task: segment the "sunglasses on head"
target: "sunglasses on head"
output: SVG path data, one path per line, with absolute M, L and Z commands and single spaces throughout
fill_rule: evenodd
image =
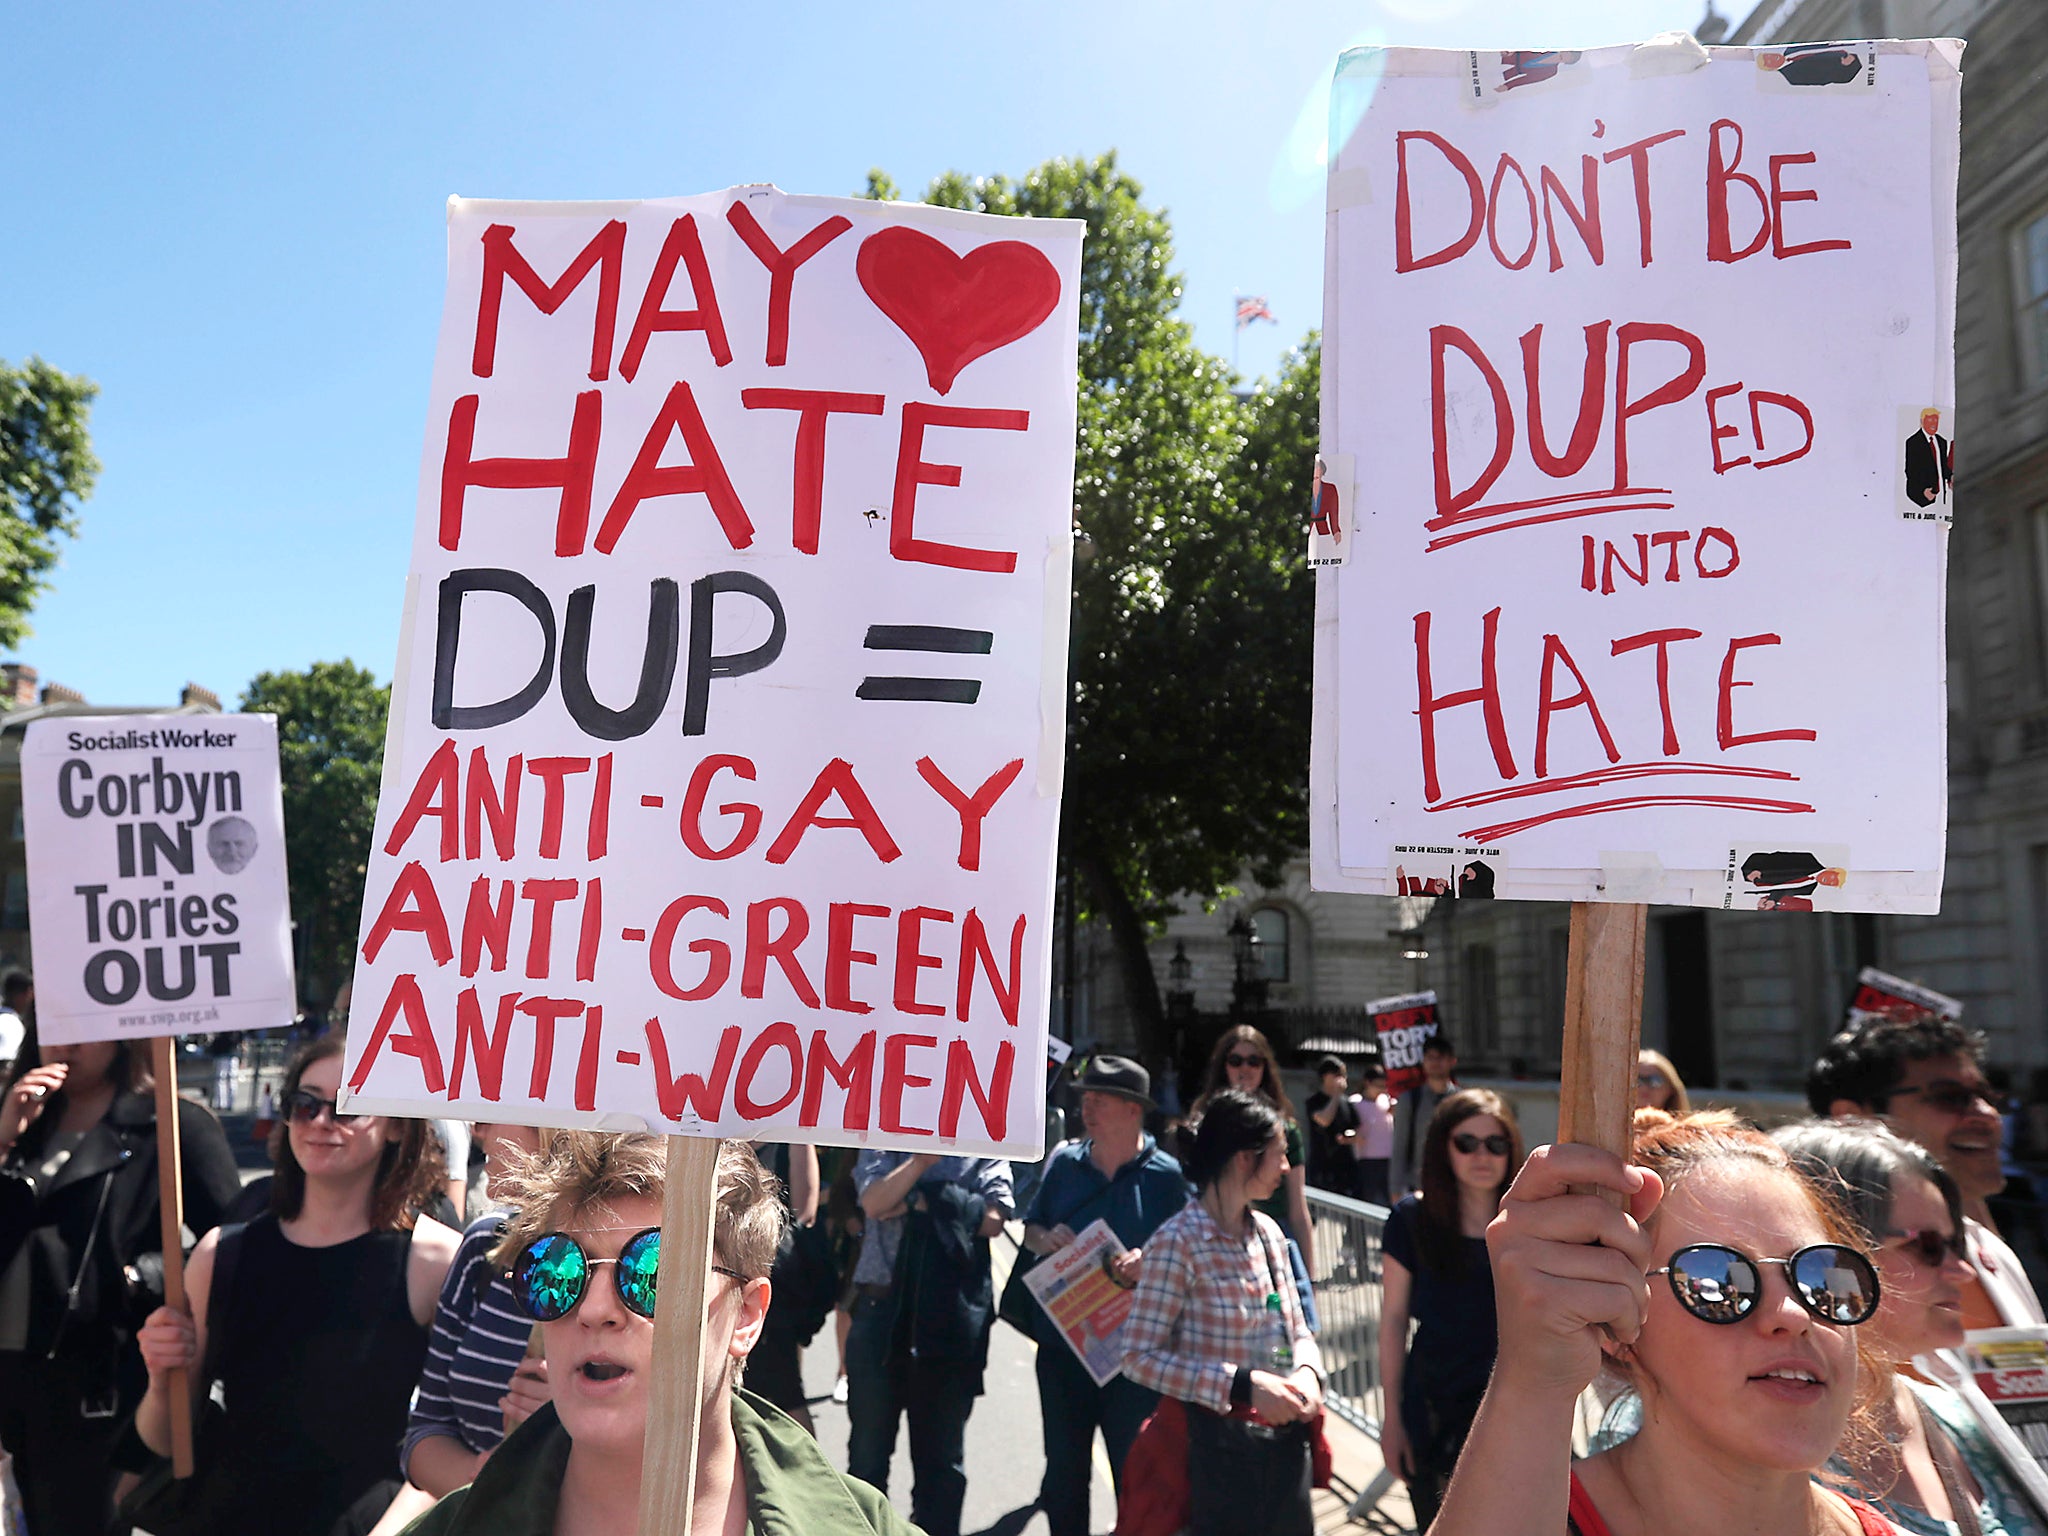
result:
M 305 1089 L 295 1089 L 283 1096 L 280 1107 L 283 1117 L 290 1122 L 302 1124 L 314 1123 L 324 1111 L 336 1125 L 346 1125 L 358 1119 L 357 1115 L 339 1111 L 336 1100 L 325 1099 Z
M 1263 1057 L 1256 1055 L 1244 1055 L 1233 1053 L 1226 1056 L 1225 1060 L 1227 1067 L 1240 1069 L 1265 1066 Z
M 1967 1239 L 1961 1230 L 1945 1234 L 1931 1228 L 1912 1232 L 1893 1230 L 1886 1237 L 1905 1240 L 1900 1244 L 1901 1251 L 1913 1257 L 1923 1266 L 1932 1269 L 1941 1267 L 1951 1255 L 1968 1262 Z
M 1810 1245 L 1785 1258 L 1753 1259 L 1734 1248 L 1719 1244 L 1698 1244 L 1676 1250 L 1667 1266 L 1647 1272 L 1652 1276 L 1668 1274 L 1673 1295 L 1688 1312 L 1706 1322 L 1732 1325 L 1752 1313 L 1762 1296 L 1761 1266 L 1783 1266 L 1795 1298 L 1814 1317 L 1831 1325 L 1852 1326 L 1868 1320 L 1875 1312 L 1881 1295 L 1877 1273 L 1867 1257 L 1856 1250 L 1833 1244 Z
M 1927 1105 L 1939 1111 L 1955 1114 L 1966 1114 L 1981 1102 L 2002 1114 L 2006 1106 L 2005 1098 L 1986 1084 L 1967 1084 L 1956 1080 L 1942 1079 L 1924 1085 L 1892 1089 L 1890 1097 L 1918 1094 Z

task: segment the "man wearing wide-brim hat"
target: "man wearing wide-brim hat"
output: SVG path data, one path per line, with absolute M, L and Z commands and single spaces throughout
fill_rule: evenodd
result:
M 1127 1252 L 1109 1267 L 1113 1280 L 1135 1289 L 1145 1242 L 1191 1198 L 1179 1164 L 1144 1131 L 1145 1113 L 1154 1108 L 1148 1072 L 1135 1062 L 1115 1055 L 1095 1055 L 1080 1076 L 1083 1139 L 1065 1143 L 1050 1155 L 1026 1218 L 1025 1245 L 1034 1256 L 1057 1253 L 1096 1220 L 1105 1221 Z M 1046 1468 L 1039 1501 L 1049 1520 L 1050 1536 L 1088 1536 L 1092 1445 L 1099 1428 L 1119 1489 L 1125 1458 L 1141 1424 L 1157 1404 L 1157 1394 L 1119 1374 L 1099 1388 L 1046 1314 L 1033 1303 Z

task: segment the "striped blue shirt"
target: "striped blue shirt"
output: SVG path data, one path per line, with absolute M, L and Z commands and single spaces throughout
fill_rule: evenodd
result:
M 400 1454 L 401 1466 L 407 1468 L 415 1448 L 430 1435 L 453 1437 L 472 1453 L 488 1452 L 505 1437 L 500 1401 L 526 1351 L 533 1324 L 516 1306 L 508 1278 L 492 1270 L 488 1257 L 506 1229 L 506 1215 L 494 1211 L 469 1224 L 442 1288 L 429 1339 L 428 1354 Z

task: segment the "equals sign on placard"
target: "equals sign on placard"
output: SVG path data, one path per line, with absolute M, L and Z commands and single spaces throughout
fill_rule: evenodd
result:
M 865 649 L 951 655 L 987 655 L 992 649 L 993 633 L 989 631 L 927 625 L 870 625 L 865 634 Z M 859 699 L 974 704 L 978 698 L 982 681 L 973 678 L 870 675 L 864 678 L 855 692 Z

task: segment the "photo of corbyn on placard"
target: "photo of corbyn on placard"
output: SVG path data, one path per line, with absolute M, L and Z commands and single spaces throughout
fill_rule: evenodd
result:
M 218 819 L 209 826 L 206 836 L 207 853 L 215 865 L 223 874 L 237 874 L 247 867 L 256 855 L 259 841 L 254 827 L 246 818 L 230 815 Z

